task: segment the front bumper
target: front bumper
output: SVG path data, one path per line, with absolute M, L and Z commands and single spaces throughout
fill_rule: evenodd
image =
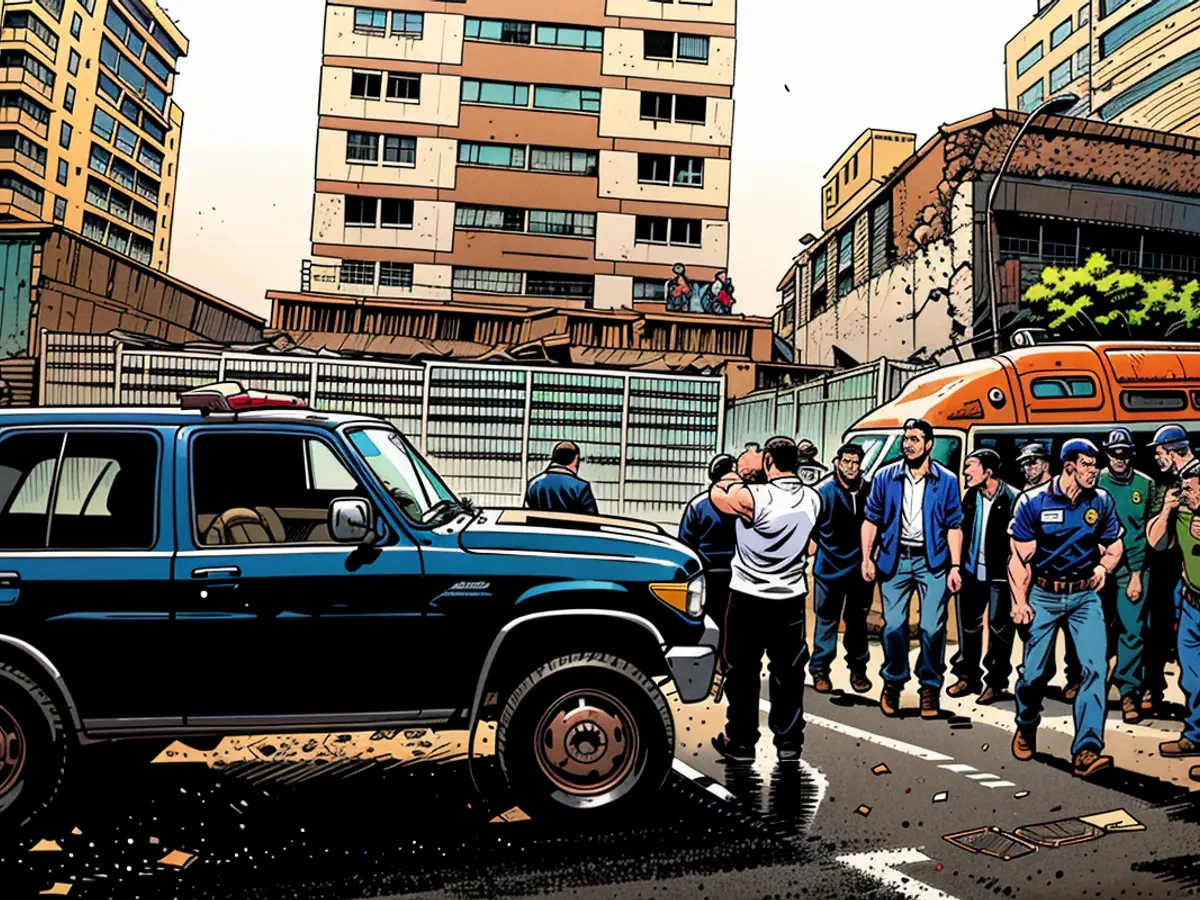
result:
M 665 653 L 671 676 L 680 697 L 686 703 L 696 703 L 706 698 L 710 692 L 717 661 L 717 650 L 719 642 L 719 629 L 710 616 L 704 619 L 705 631 L 698 645 L 668 647 Z

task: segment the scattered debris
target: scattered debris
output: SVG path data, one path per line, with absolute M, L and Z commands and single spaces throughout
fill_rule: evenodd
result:
M 41 840 L 31 848 L 29 852 L 61 852 L 62 848 L 57 841 L 47 840 Z
M 70 883 L 63 883 L 57 882 L 50 888 L 39 892 L 40 895 L 59 896 L 65 896 L 70 893 L 72 886 Z
M 158 845 L 161 843 L 159 838 L 152 836 L 149 839 L 149 843 L 152 845 Z
M 860 805 L 855 811 L 856 813 L 861 815 L 865 817 L 870 815 L 871 811 L 871 807 L 864 805 Z
M 1124 809 L 1119 809 L 1103 813 L 1080 817 L 1080 821 L 1101 828 L 1106 833 L 1113 833 L 1133 831 L 1146 831 L 1146 826 L 1137 820 Z
M 159 865 L 166 865 L 181 868 L 186 868 L 193 863 L 195 859 L 195 855 L 184 851 L 174 850 L 159 860 Z
M 1023 790 L 1015 793 L 1014 795 L 1014 799 L 1022 799 L 1029 796 L 1030 792 L 1027 790 Z
M 1037 851 L 1036 846 L 1012 834 L 1004 832 L 995 825 L 944 836 L 944 840 L 959 848 L 972 853 L 990 856 L 1007 862 Z
M 71 834 L 75 836 L 82 836 L 83 833 L 82 830 L 77 827 L 72 829 Z
M 1022 838 L 1044 847 L 1057 848 L 1077 843 L 1094 840 L 1104 835 L 1104 830 L 1075 818 L 1018 827 L 1014 833 Z
M 891 774 L 891 770 L 886 764 L 880 763 L 873 768 L 872 771 L 876 776 Z
M 948 798 L 948 792 L 943 791 L 935 794 L 933 798 L 932 802 L 936 803 L 945 802 Z
M 983 752 L 985 752 L 989 751 L 990 747 L 990 743 L 984 743 L 981 748 Z
M 513 808 L 491 819 L 489 823 L 512 823 L 522 821 L 529 821 L 530 817 L 522 810 L 518 806 Z

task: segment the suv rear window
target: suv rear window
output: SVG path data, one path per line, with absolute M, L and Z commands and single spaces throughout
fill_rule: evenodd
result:
M 0 442 L 0 550 L 41 549 L 67 550 L 77 549 L 146 550 L 154 545 L 158 458 L 158 441 L 150 433 L 80 432 L 30 432 L 13 435 Z

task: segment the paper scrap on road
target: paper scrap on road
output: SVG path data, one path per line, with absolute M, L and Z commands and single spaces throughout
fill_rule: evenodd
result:
M 71 834 L 75 836 L 82 836 L 83 833 L 82 830 L 77 827 L 72 829 Z
M 1099 828 L 1108 833 L 1146 830 L 1146 826 L 1138 821 L 1124 809 L 1119 809 L 1108 812 L 1080 817 L 1080 821 Z
M 931 800 L 935 803 L 946 802 L 948 798 L 948 792 L 944 791 L 935 794 Z
M 529 821 L 531 817 L 518 807 L 515 807 L 491 819 L 489 823 L 510 823 L 522 821 Z
M 39 892 L 40 895 L 58 896 L 64 896 L 68 895 L 72 887 L 71 883 L 60 883 L 56 882 L 51 888 Z
M 861 815 L 865 817 L 870 815 L 871 811 L 871 807 L 865 805 L 861 805 L 856 809 L 856 813 Z
M 1014 835 L 1004 832 L 996 826 L 987 826 L 967 831 L 943 836 L 948 843 L 972 853 L 985 855 L 1006 861 L 1022 857 L 1037 851 L 1037 846 Z
M 184 851 L 174 850 L 159 860 L 159 864 L 172 866 L 180 868 L 185 868 L 192 864 L 195 860 L 195 855 Z
M 1022 799 L 1029 796 L 1030 792 L 1027 790 L 1023 790 L 1015 793 L 1014 796 L 1015 799 Z
M 61 852 L 62 848 L 57 841 L 47 840 L 40 840 L 31 848 L 29 852 Z
M 883 775 L 892 773 L 890 769 L 886 764 L 880 763 L 871 770 L 877 776 Z
M 1103 837 L 1105 833 L 1103 829 L 1076 818 L 1062 820 L 1018 827 L 1014 833 L 1022 838 L 1042 846 L 1056 848 L 1093 840 Z

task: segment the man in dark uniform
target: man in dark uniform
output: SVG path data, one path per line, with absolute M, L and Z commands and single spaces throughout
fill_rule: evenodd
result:
M 703 565 L 706 576 L 706 611 L 721 628 L 721 645 L 717 657 L 720 665 L 723 658 L 725 612 L 728 604 L 732 557 L 736 548 L 736 516 L 722 514 L 713 506 L 710 495 L 711 487 L 732 475 L 736 476 L 737 460 L 729 454 L 720 454 L 711 460 L 708 471 L 710 487 L 696 496 L 685 510 L 678 533 L 679 540 L 695 552 Z
M 1072 748 L 1075 775 L 1086 778 L 1111 767 L 1112 757 L 1103 756 L 1106 708 L 1107 636 L 1100 592 L 1121 561 L 1123 531 L 1112 497 L 1097 486 L 1099 449 L 1088 440 L 1068 440 L 1061 449 L 1062 474 L 1047 484 L 1019 496 L 1010 529 L 1012 551 L 1009 564 L 1009 583 L 1012 595 L 1012 618 L 1017 625 L 1028 627 L 1023 661 L 1016 689 L 1016 731 L 1011 749 L 1015 758 L 1027 762 L 1036 753 L 1036 737 L 1057 630 L 1065 627 L 1073 636 L 1083 675 L 1074 704 L 1075 738 Z
M 839 621 L 845 621 L 844 648 L 852 688 L 860 694 L 871 690 L 872 684 L 866 673 L 869 660 L 867 618 L 873 595 L 872 586 L 861 578 L 862 550 L 860 536 L 870 484 L 860 475 L 864 452 L 860 445 L 849 443 L 840 448 L 834 462 L 834 475 L 820 483 L 816 490 L 821 499 L 821 510 L 812 533 L 808 554 L 813 558 L 815 629 L 810 669 L 815 690 L 826 694 L 833 690 L 830 674 L 831 665 L 836 656 Z
M 1016 463 L 1021 467 L 1025 480 L 1025 490 L 1030 490 L 1048 482 L 1051 478 L 1049 454 L 1044 445 L 1036 442 L 1025 445 L 1022 449 Z
M 561 441 L 553 448 L 550 465 L 545 472 L 530 481 L 526 492 L 525 507 L 532 510 L 589 515 L 598 515 L 598 509 L 589 483 L 578 475 L 581 458 L 579 447 L 571 441 Z

